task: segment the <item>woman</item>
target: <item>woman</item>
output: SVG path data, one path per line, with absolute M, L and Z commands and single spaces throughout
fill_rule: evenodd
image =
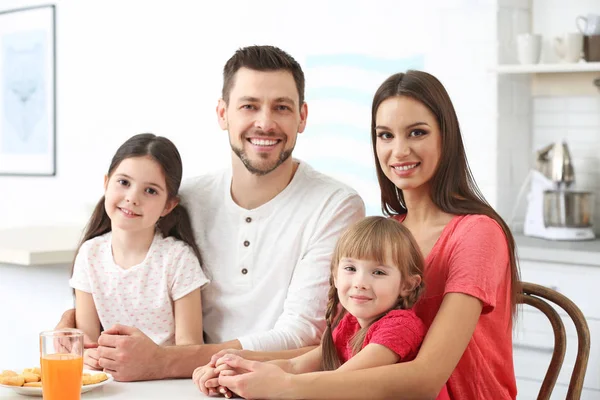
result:
M 513 238 L 505 222 L 486 202 L 476 186 L 468 166 L 455 110 L 445 89 L 435 77 L 419 70 L 392 75 L 378 89 L 373 99 L 371 132 L 384 213 L 402 222 L 413 234 L 425 258 L 425 295 L 415 306 L 416 313 L 426 324 L 428 331 L 419 353 L 414 361 L 353 372 L 322 372 L 300 375 L 285 374 L 275 366 L 243 360 L 234 355 L 226 355 L 220 360 L 234 370 L 222 372 L 218 383 L 245 397 L 335 399 L 434 398 L 446 382 L 451 399 L 516 399 L 516 387 L 512 356 L 512 318 L 515 313 L 519 277 Z

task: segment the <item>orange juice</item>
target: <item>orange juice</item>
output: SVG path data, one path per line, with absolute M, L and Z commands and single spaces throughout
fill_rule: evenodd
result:
M 43 397 L 44 400 L 80 400 L 81 396 L 83 362 L 83 358 L 78 355 L 70 354 L 50 354 L 41 358 Z

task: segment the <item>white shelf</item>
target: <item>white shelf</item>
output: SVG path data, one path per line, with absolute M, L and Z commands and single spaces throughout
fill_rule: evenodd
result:
M 35 265 L 60 264 L 69 264 L 73 261 L 76 249 L 84 229 L 80 226 L 64 226 L 62 227 L 38 227 L 16 228 L 4 230 L 0 230 L 0 264 Z
M 600 62 L 581 62 L 577 63 L 534 64 L 499 65 L 493 68 L 493 71 L 499 74 L 527 74 L 550 73 L 561 73 L 584 72 L 600 72 Z

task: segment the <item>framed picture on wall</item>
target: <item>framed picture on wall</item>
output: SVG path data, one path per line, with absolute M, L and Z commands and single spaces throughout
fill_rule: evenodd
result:
M 51 5 L 0 11 L 0 175 L 51 176 L 56 175 L 56 72 L 55 49 L 56 45 L 55 22 L 55 7 Z

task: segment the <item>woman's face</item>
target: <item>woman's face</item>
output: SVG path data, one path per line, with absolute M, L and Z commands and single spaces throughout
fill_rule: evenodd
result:
M 419 101 L 407 96 L 396 96 L 384 100 L 377 109 L 375 121 L 376 145 L 377 158 L 385 176 L 403 191 L 409 191 L 417 189 L 429 189 L 429 183 L 437 168 L 441 154 L 441 133 L 437 120 L 431 111 Z

